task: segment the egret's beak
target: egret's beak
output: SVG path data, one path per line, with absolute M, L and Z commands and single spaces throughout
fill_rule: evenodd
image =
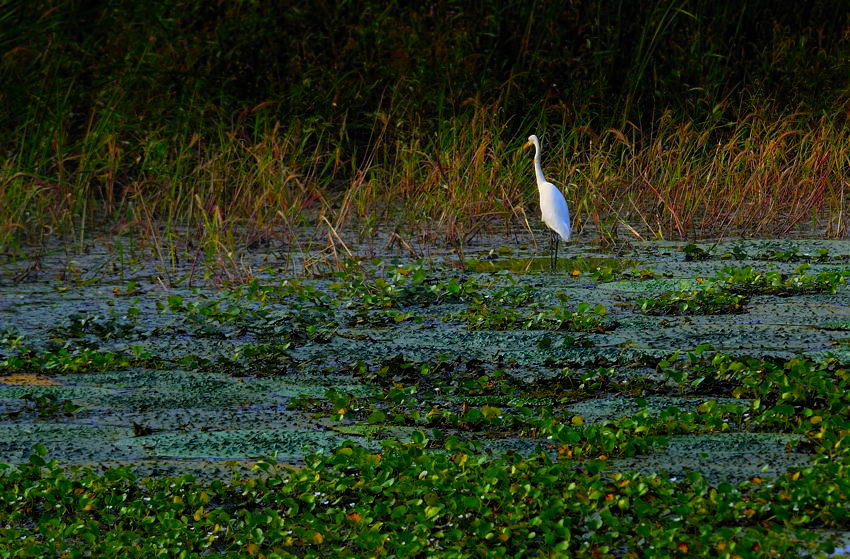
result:
M 523 146 L 520 151 L 524 151 L 534 145 L 533 144 L 531 141 L 527 141 Z

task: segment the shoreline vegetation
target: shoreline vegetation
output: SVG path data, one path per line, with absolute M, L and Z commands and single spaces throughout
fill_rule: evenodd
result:
M 159 246 L 158 251 L 180 252 L 197 240 L 210 252 L 227 251 L 266 240 L 291 238 L 298 228 L 317 227 L 332 236 L 345 227 L 362 235 L 398 231 L 458 246 L 481 230 L 534 228 L 538 221 L 530 158 L 518 151 L 528 133 L 536 132 L 545 144 L 545 171 L 565 192 L 579 228 L 611 241 L 617 228 L 649 238 L 706 238 L 733 234 L 774 237 L 800 231 L 830 239 L 846 235 L 845 200 L 850 166 L 848 114 L 850 43 L 846 6 L 842 1 L 821 2 L 804 13 L 790 3 L 754 2 L 745 9 L 691 2 L 474 3 L 460 7 L 451 2 L 414 7 L 293 2 L 287 10 L 244 2 L 215 8 L 196 0 L 160 2 L 145 10 L 126 0 L 89 3 L 64 1 L 6 2 L 0 35 L 0 251 L 17 256 L 54 238 L 81 249 L 96 231 L 132 232 Z

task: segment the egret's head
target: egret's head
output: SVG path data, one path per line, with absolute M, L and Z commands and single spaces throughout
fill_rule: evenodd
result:
M 538 144 L 538 139 L 536 135 L 530 135 L 527 142 L 523 147 L 523 149 L 526 149 L 533 146 L 537 146 Z

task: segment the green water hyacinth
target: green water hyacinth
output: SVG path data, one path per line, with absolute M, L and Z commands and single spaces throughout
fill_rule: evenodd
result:
M 746 296 L 734 294 L 716 286 L 711 288 L 679 291 L 667 291 L 651 298 L 641 299 L 638 304 L 641 312 L 650 315 L 700 315 L 733 314 L 745 312 L 747 300 Z
M 592 306 L 582 302 L 573 311 L 561 306 L 523 311 L 504 305 L 484 303 L 470 306 L 465 314 L 465 318 L 470 330 L 541 330 L 587 332 L 603 332 L 616 328 L 616 323 L 607 319 L 607 308 L 602 305 Z
M 411 443 L 386 442 L 379 453 L 351 444 L 305 458 L 303 468 L 280 467 L 272 457 L 256 462 L 257 476 L 205 483 L 190 476 L 140 479 L 126 467 L 99 472 L 78 468 L 67 471 L 47 458 L 47 449 L 39 444 L 27 463 L 14 468 L 0 465 L 0 554 L 4 557 L 38 557 L 80 554 L 137 558 L 159 556 L 275 557 L 280 558 L 343 556 L 516 557 L 545 555 L 579 557 L 824 557 L 836 547 L 828 538 L 813 538 L 807 527 L 847 528 L 848 466 L 834 463 L 796 469 L 771 481 L 756 477 L 739 484 L 709 483 L 696 471 L 681 479 L 612 471 L 601 461 L 590 461 L 579 467 L 569 460 L 555 462 L 543 455 L 526 458 L 514 455 L 493 459 L 453 437 L 446 442 L 446 452 L 427 452 L 428 438 L 419 432 Z
M 838 288 L 846 283 L 846 272 L 826 271 L 815 274 L 806 273 L 812 267 L 805 263 L 797 267 L 794 274 L 784 274 L 777 271 L 760 272 L 749 266 L 742 268 L 725 268 L 715 279 L 729 292 L 745 295 L 771 295 L 786 296 L 819 293 L 834 293 Z

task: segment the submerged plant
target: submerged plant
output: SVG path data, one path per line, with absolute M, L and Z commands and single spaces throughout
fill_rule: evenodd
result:
M 139 310 L 135 305 L 129 308 L 127 313 L 123 316 L 116 313 L 111 313 L 106 317 L 85 311 L 72 313 L 62 325 L 50 329 L 51 334 L 58 337 L 72 339 L 77 339 L 91 336 L 102 340 L 125 339 L 138 337 L 140 333 L 137 329 Z
M 32 412 L 40 418 L 54 418 L 60 415 L 71 417 L 83 408 L 69 399 L 64 399 L 60 400 L 55 394 L 43 394 L 39 395 L 28 393 L 21 396 L 24 403 L 23 407 L 13 412 L 8 412 L 9 417 L 14 419 L 27 412 Z

